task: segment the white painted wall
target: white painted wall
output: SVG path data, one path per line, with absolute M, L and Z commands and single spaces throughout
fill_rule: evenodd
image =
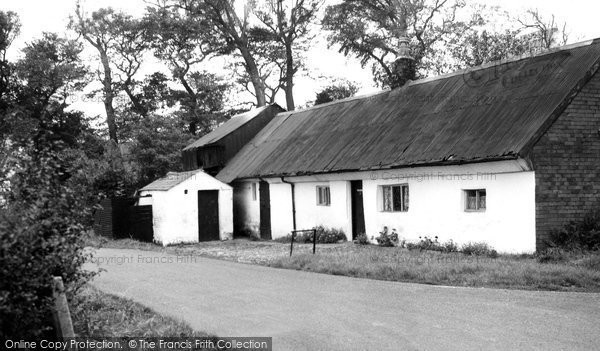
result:
M 270 203 L 271 213 L 271 223 L 272 237 L 273 239 L 290 234 L 293 228 L 292 206 L 291 185 L 279 182 L 279 183 L 270 183 L 270 195 L 271 199 Z
M 472 241 L 486 241 L 500 252 L 533 252 L 535 248 L 535 176 L 524 161 L 518 160 L 453 166 L 429 167 L 367 172 L 343 173 L 304 177 L 289 177 L 284 180 L 296 182 L 297 229 L 308 229 L 320 224 L 329 227 L 341 227 L 351 237 L 350 180 L 363 179 L 363 195 L 366 231 L 369 237 L 375 237 L 384 226 L 396 229 L 402 238 L 415 241 L 421 236 L 438 236 L 440 241 L 451 239 L 460 244 Z M 279 179 L 271 179 L 271 209 L 273 239 L 289 234 L 292 229 L 292 218 L 290 185 L 281 183 Z M 381 212 L 378 203 L 379 186 L 388 184 L 409 184 L 409 212 Z M 485 212 L 464 212 L 464 189 L 487 189 L 487 208 Z M 331 194 L 331 207 L 316 205 L 316 186 L 330 184 Z
M 164 245 L 188 242 L 198 242 L 198 190 L 219 190 L 219 234 L 221 240 L 233 239 L 233 189 L 229 186 L 202 172 L 200 172 L 172 188 L 167 191 L 142 191 L 140 195 L 152 194 L 152 198 L 140 198 L 139 205 L 152 204 L 153 214 L 154 241 Z
M 260 193 L 258 189 L 258 181 L 252 180 L 237 182 L 233 185 L 233 202 L 234 230 L 239 234 L 246 232 L 259 236 L 260 216 Z M 256 194 L 256 199 L 253 198 L 252 191 L 252 184 L 255 183 L 257 187 Z
M 302 183 L 295 184 L 297 213 L 297 227 L 299 230 L 306 229 L 310 229 L 318 225 L 324 225 L 330 228 L 340 228 L 344 230 L 348 239 L 351 240 L 350 202 L 348 201 L 350 194 L 350 183 L 347 181 L 341 181 L 330 181 Z M 317 205 L 317 201 L 316 186 L 330 186 L 330 206 L 325 206 Z M 275 207 L 279 208 L 279 204 Z

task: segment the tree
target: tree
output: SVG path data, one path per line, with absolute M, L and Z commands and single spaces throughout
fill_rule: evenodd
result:
M 15 64 L 14 77 L 18 85 L 15 89 L 12 113 L 5 115 L 11 122 L 11 139 L 14 144 L 23 148 L 33 143 L 34 148 L 47 148 L 55 142 L 60 142 L 73 147 L 77 143 L 76 138 L 83 128 L 83 118 L 80 112 L 65 111 L 67 106 L 66 101 L 70 93 L 83 87 L 86 83 L 87 70 L 79 56 L 83 47 L 76 41 L 62 38 L 52 33 L 44 33 L 42 39 L 35 40 L 27 45 L 23 50 L 24 57 Z
M 568 42 L 569 36 L 567 30 L 567 25 L 564 21 L 559 29 L 559 23 L 557 23 L 553 14 L 547 19 L 540 14 L 538 9 L 528 9 L 524 17 L 516 20 L 523 26 L 524 30 L 533 29 L 533 36 L 538 42 L 542 49 L 549 49 L 553 47 L 564 45 Z
M 200 17 L 194 16 L 178 7 L 162 6 L 149 8 L 145 17 L 145 21 L 148 25 L 148 37 L 156 57 L 166 62 L 171 70 L 174 79 L 183 86 L 183 90 L 171 90 L 170 97 L 178 101 L 183 109 L 182 118 L 187 121 L 190 133 L 194 135 L 211 123 L 210 119 L 216 115 L 223 107 L 224 95 L 229 85 L 222 82 L 221 78 L 216 75 L 194 70 L 194 66 L 215 55 L 222 53 L 224 49 L 224 43 L 209 30 L 207 22 Z
M 15 38 L 19 35 L 20 29 L 20 22 L 17 14 L 11 11 L 5 12 L 0 10 L 0 101 L 5 93 L 7 92 L 9 82 L 8 81 L 10 74 L 10 65 L 6 58 L 7 51 Z
M 454 69 L 462 69 L 481 65 L 488 62 L 500 60 L 523 54 L 529 49 L 526 40 L 518 36 L 518 31 L 514 30 L 508 30 L 496 33 L 483 30 L 482 32 L 474 31 L 469 31 L 452 47 L 451 52 L 454 62 Z
M 348 81 L 343 81 L 337 82 L 326 87 L 316 94 L 316 97 L 314 105 L 317 105 L 342 99 L 348 98 L 354 96 L 358 92 L 359 88 L 354 82 Z
M 251 93 L 255 96 L 257 106 L 264 106 L 266 103 L 264 78 L 261 74 L 253 47 L 252 39 L 249 32 L 251 28 L 250 19 L 254 2 L 243 2 L 243 9 L 239 12 L 235 10 L 241 7 L 239 2 L 232 0 L 206 0 L 198 1 L 176 0 L 156 0 L 153 6 L 164 11 L 184 11 L 184 17 L 200 25 L 202 30 L 206 36 L 219 40 L 219 49 L 214 51 L 220 54 L 231 54 L 236 53 L 241 59 L 244 69 L 253 88 Z M 197 35 L 199 27 L 195 27 L 188 31 Z
M 252 3 L 244 3 L 241 18 L 236 11 L 236 0 L 204 0 L 202 5 L 189 9 L 194 13 L 199 15 L 204 18 L 208 19 L 219 35 L 227 44 L 227 51 L 231 52 L 236 51 L 241 57 L 244 63 L 244 67 L 248 75 L 254 89 L 254 94 L 257 106 L 263 106 L 266 104 L 264 79 L 260 74 L 252 47 L 249 35 L 251 7 Z
M 504 24 L 505 28 L 497 31 L 487 29 L 483 26 L 475 26 L 467 29 L 462 36 L 455 38 L 450 44 L 451 60 L 446 60 L 453 63 L 452 69 L 461 69 L 480 65 L 489 62 L 527 54 L 533 54 L 541 50 L 546 50 L 559 45 L 565 45 L 568 39 L 565 22 L 559 30 L 553 14 L 549 20 L 544 19 L 537 10 L 528 10 L 525 16 L 520 18 L 513 18 L 507 13 L 501 13 L 497 8 L 487 9 L 483 7 L 476 13 L 480 16 L 484 16 L 481 11 L 488 11 L 487 16 L 501 17 L 505 19 Z
M 376 1 L 358 0 L 344 0 L 339 4 L 327 6 L 323 23 L 323 28 L 330 31 L 328 39 L 330 45 L 339 45 L 339 51 L 347 56 L 352 55 L 358 58 L 363 66 L 370 64 L 377 84 L 381 86 L 390 86 L 394 79 L 393 64 L 397 56 L 401 37 L 406 36 L 411 40 L 412 54 L 415 61 L 417 71 L 422 77 L 432 73 L 440 73 L 436 56 L 443 44 L 473 25 L 480 23 L 481 19 L 476 17 L 464 21 L 458 19 L 457 13 L 465 7 L 465 3 L 459 0 L 380 0 Z
M 136 183 L 142 186 L 165 175 L 170 171 L 181 171 L 182 167 L 181 150 L 194 139 L 186 131 L 186 127 L 179 118 L 163 116 L 149 116 L 134 132 L 131 154 L 137 176 Z
M 110 51 L 115 38 L 111 36 L 115 13 L 113 9 L 101 9 L 93 13 L 90 18 L 85 18 L 83 11 L 78 1 L 76 9 L 76 19 L 72 19 L 70 26 L 72 28 L 88 42 L 98 53 L 102 68 L 102 72 L 97 72 L 102 84 L 103 100 L 106 113 L 106 121 L 110 138 L 114 143 L 118 144 L 118 136 L 116 122 L 115 111 L 113 102 L 116 96 L 112 68 L 110 62 Z
M 113 40 L 111 47 L 113 54 L 112 60 L 118 72 L 122 76 L 117 84 L 117 89 L 122 90 L 126 93 L 133 106 L 132 110 L 143 117 L 146 117 L 149 112 L 147 106 L 144 106 L 139 95 L 134 92 L 135 88 L 139 83 L 134 79 L 142 64 L 142 59 L 149 46 L 147 40 L 147 35 L 146 30 L 147 24 L 142 20 L 135 19 L 128 15 L 120 13 L 114 17 L 111 25 Z
M 0 339 L 52 337 L 49 317 L 53 305 L 52 296 L 52 276 L 61 276 L 69 292 L 76 291 L 92 274 L 81 269 L 89 257 L 82 242 L 90 214 L 89 209 L 81 200 L 82 191 L 77 191 L 69 182 L 74 170 L 65 157 L 68 150 L 79 145 L 81 133 L 85 126 L 82 114 L 68 110 L 66 96 L 83 84 L 84 68 L 79 58 L 80 46 L 77 42 L 61 38 L 54 34 L 45 34 L 42 38 L 29 43 L 23 51 L 23 58 L 11 66 L 5 93 L 0 98 L 0 120 L 11 128 L 3 131 L 3 141 L 8 140 L 6 152 L 12 155 L 9 167 L 0 167 L 0 179 L 8 179 L 10 192 L 4 196 L 0 219 Z
M 310 26 L 314 21 L 322 3 L 322 0 L 292 0 L 287 7 L 283 0 L 265 0 L 262 5 L 255 10 L 257 17 L 268 30 L 267 39 L 270 35 L 271 40 L 282 46 L 283 56 L 283 63 L 279 65 L 279 70 L 281 74 L 280 84 L 285 92 L 287 111 L 295 110 L 295 105 L 293 93 L 294 77 L 302 65 L 301 59 L 297 53 L 306 50 L 310 40 L 309 33 Z M 277 58 L 277 50 L 270 50 L 269 53 L 271 57 Z

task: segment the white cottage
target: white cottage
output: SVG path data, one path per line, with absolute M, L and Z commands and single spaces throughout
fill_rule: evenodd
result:
M 265 238 L 276 238 L 289 234 L 292 229 L 307 229 L 319 225 L 342 228 L 353 237 L 363 233 L 372 238 L 385 226 L 396 229 L 404 239 L 415 240 L 425 235 L 458 242 L 483 241 L 504 252 L 531 252 L 543 246 L 550 232 L 571 220 L 579 220 L 599 204 L 600 195 L 600 40 L 594 40 L 535 56 L 499 62 L 443 76 L 410 82 L 399 88 L 364 97 L 351 98 L 301 110 L 280 113 L 232 158 L 216 178 L 234 187 L 234 228 L 236 232 L 252 232 Z
M 227 240 L 233 237 L 233 192 L 232 187 L 219 181 L 201 170 L 184 172 L 169 172 L 168 175 L 149 184 L 139 191 L 140 196 L 138 205 L 152 205 L 154 241 L 163 245 L 213 240 Z

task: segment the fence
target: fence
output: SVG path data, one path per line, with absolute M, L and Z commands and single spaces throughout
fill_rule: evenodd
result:
M 111 199 L 105 199 L 100 203 L 100 207 L 94 214 L 94 230 L 96 234 L 115 239 L 130 238 L 142 241 L 149 242 L 153 242 L 153 228 L 152 205 L 140 206 L 135 206 L 136 198 L 113 198 Z
M 292 257 L 294 240 L 297 233 L 312 233 L 313 241 L 313 248 L 312 253 L 315 254 L 316 250 L 316 240 L 317 242 L 316 233 L 316 229 L 310 229 L 308 230 L 296 230 L 292 231 L 290 247 L 290 257 L 291 255 Z

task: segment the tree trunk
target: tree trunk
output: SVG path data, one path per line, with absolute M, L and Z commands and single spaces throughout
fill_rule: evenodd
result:
M 105 50 L 98 49 L 100 56 L 104 72 L 104 77 L 102 81 L 103 85 L 104 97 L 104 103 L 106 114 L 106 119 L 109 132 L 109 138 L 118 144 L 117 130 L 115 113 L 113 105 L 114 95 L 112 84 L 112 75 L 110 66 L 108 56 Z
M 146 117 L 148 112 L 145 107 L 141 104 L 139 99 L 132 92 L 130 84 L 131 84 L 130 79 L 128 79 L 123 86 L 124 91 L 125 91 L 128 96 L 134 107 L 134 111 L 141 115 L 141 116 L 145 118 Z
M 260 76 L 258 70 L 256 63 L 253 58 L 248 49 L 244 47 L 239 48 L 246 65 L 246 69 L 251 81 L 255 91 L 255 95 L 257 100 L 257 106 L 260 107 L 266 105 L 265 87 L 264 86 Z
M 295 110 L 295 104 L 293 94 L 293 84 L 294 86 L 293 80 L 295 72 L 294 69 L 294 63 L 292 49 L 291 44 L 286 44 L 286 66 L 285 85 L 284 89 L 286 98 L 287 111 L 291 111 Z
M 198 113 L 198 103 L 196 94 L 185 78 L 185 73 L 178 77 L 184 88 L 188 94 L 190 101 L 190 105 L 191 113 L 193 118 L 190 118 L 189 123 L 188 130 L 192 135 L 196 135 L 198 122 L 199 118 Z

